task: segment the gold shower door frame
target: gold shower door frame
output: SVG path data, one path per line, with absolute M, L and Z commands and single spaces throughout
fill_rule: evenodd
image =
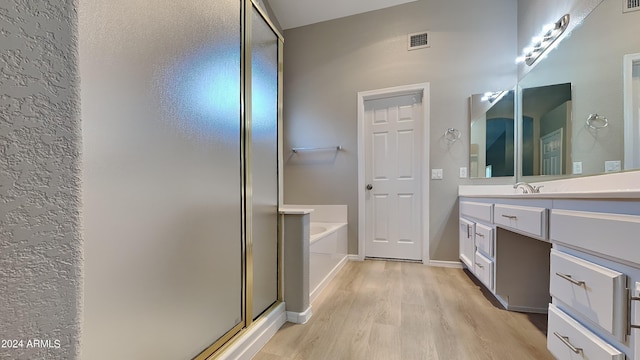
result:
M 283 300 L 282 256 L 281 221 L 278 220 L 277 249 L 277 301 L 259 317 L 253 320 L 253 289 L 252 214 L 252 183 L 251 144 L 252 114 L 251 110 L 252 88 L 252 38 L 251 27 L 254 8 L 278 38 L 278 101 L 277 108 L 278 156 L 278 205 L 282 204 L 282 113 L 283 47 L 284 39 L 267 15 L 258 4 L 256 0 L 241 0 L 241 91 L 241 176 L 243 182 L 241 198 L 242 204 L 242 276 L 243 280 L 242 293 L 242 321 L 198 355 L 195 360 L 213 359 L 232 344 L 250 329 L 255 322 L 267 316 L 279 306 Z

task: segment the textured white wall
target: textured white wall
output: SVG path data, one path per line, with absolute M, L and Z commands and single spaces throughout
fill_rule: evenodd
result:
M 0 4 L 0 339 L 24 340 L 20 349 L 0 348 L 0 359 L 72 359 L 77 356 L 79 337 L 79 297 L 81 282 L 81 241 L 79 233 L 80 194 L 79 185 L 79 171 L 80 125 L 78 115 L 78 97 L 76 34 L 76 12 L 73 0 L 44 0 L 40 1 L 4 0 Z M 50 348 L 27 348 L 29 339 L 50 340 Z
M 345 150 L 338 153 L 335 159 L 300 157 L 285 163 L 284 186 L 285 203 L 317 204 L 349 204 L 349 251 L 356 254 L 358 209 L 357 194 L 357 92 L 430 81 L 430 167 L 444 169 L 445 181 L 430 181 L 430 218 L 423 219 L 430 222 L 430 250 L 432 260 L 458 260 L 458 233 L 457 186 L 471 181 L 458 179 L 459 167 L 468 165 L 469 110 L 468 99 L 472 94 L 493 90 L 514 88 L 516 81 L 516 2 L 508 0 L 461 1 L 420 0 L 412 3 L 285 31 L 284 116 L 284 132 L 285 152 L 292 147 L 327 146 L 341 145 Z M 431 36 L 431 48 L 407 52 L 407 34 L 429 29 Z M 451 127 L 461 130 L 463 139 L 450 146 L 443 139 L 444 130 Z M 513 183 L 513 177 L 494 180 Z

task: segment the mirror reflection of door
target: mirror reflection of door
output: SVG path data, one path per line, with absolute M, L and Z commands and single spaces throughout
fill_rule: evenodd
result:
M 571 165 L 570 140 L 567 135 L 571 133 L 572 96 L 570 83 L 522 89 L 522 176 L 571 174 Z
M 562 159 L 563 147 L 563 132 L 561 128 L 540 138 L 541 164 L 540 163 L 541 171 L 541 175 L 558 175 L 562 174 L 562 167 L 563 163 Z

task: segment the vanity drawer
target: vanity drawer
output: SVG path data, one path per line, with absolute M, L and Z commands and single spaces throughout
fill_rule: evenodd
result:
M 486 285 L 488 289 L 492 291 L 494 290 L 493 281 L 493 274 L 494 262 L 489 259 L 480 253 L 476 251 L 474 262 L 474 273 L 482 283 Z
M 493 219 L 492 220 L 493 208 L 493 204 L 487 203 L 483 203 L 464 201 L 460 201 L 460 215 L 465 216 L 471 217 L 491 223 Z
M 507 229 L 512 229 L 518 232 L 525 233 L 540 239 L 547 239 L 547 209 L 544 208 L 496 204 L 494 208 L 494 223 L 500 225 Z
M 552 209 L 550 216 L 551 225 L 550 236 L 551 241 L 558 242 L 585 249 L 634 263 L 640 265 L 640 241 L 637 240 L 640 233 L 640 216 L 636 215 L 615 214 L 568 210 Z
M 490 257 L 494 257 L 493 234 L 493 230 L 491 227 L 478 223 L 475 227 L 475 240 L 476 248 L 480 251 L 486 255 Z
M 625 354 L 615 348 L 590 331 L 554 305 L 549 304 L 548 323 L 547 346 L 552 354 L 559 360 L 572 359 L 625 360 Z
M 626 334 L 626 275 L 565 253 L 552 249 L 551 253 L 550 274 L 550 292 L 553 297 L 575 310 L 583 317 L 590 320 L 622 341 Z

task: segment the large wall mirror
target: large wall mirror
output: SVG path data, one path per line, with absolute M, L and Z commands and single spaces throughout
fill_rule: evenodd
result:
M 523 89 L 521 94 L 521 126 L 522 137 L 521 144 L 521 172 L 523 176 L 546 175 L 563 175 L 572 173 L 571 165 L 571 135 L 572 117 L 571 84 L 565 83 Z
M 519 145 L 519 174 L 525 177 L 541 175 L 567 176 L 574 175 L 589 175 L 640 168 L 640 100 L 640 55 L 633 55 L 640 53 L 640 36 L 636 36 L 640 31 L 640 11 L 623 12 L 621 2 L 605 0 L 592 11 L 580 26 L 575 28 L 564 40 L 519 81 L 521 111 Z
M 511 176 L 515 175 L 514 166 L 515 113 L 514 90 L 508 91 L 498 91 L 472 95 L 470 101 L 470 109 L 471 117 L 469 173 L 471 178 L 485 178 Z

